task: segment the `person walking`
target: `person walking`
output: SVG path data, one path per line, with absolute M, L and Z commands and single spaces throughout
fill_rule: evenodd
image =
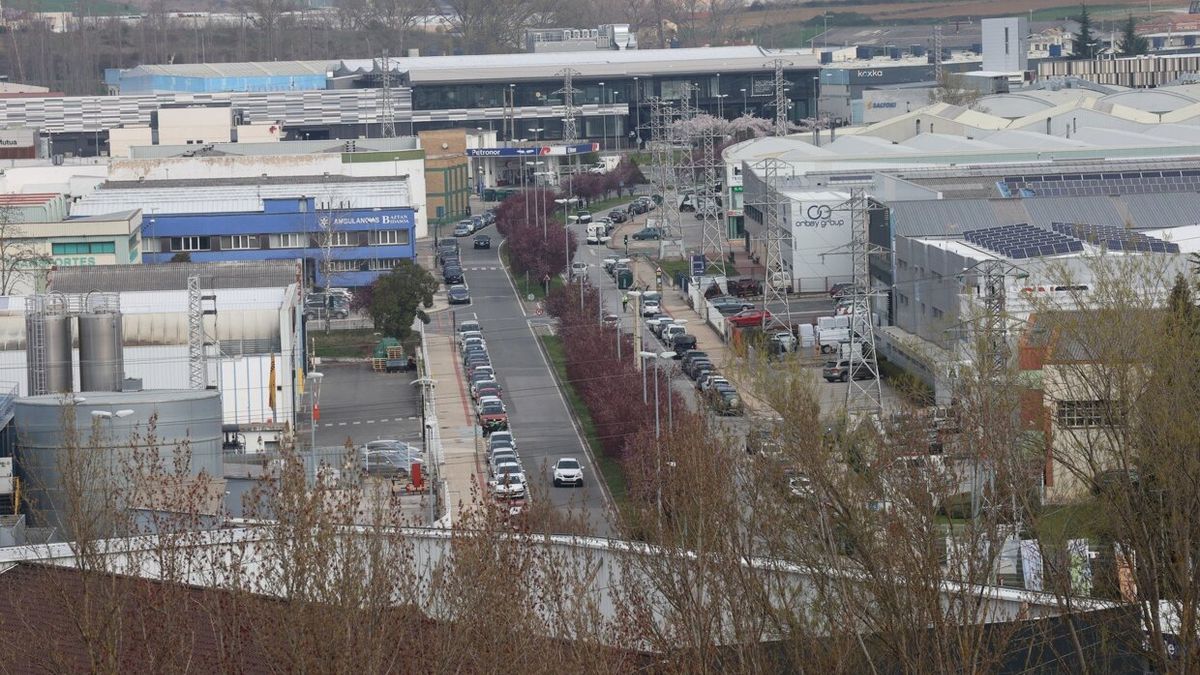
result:
M 629 299 L 628 294 L 623 294 L 621 299 L 623 312 L 628 312 L 628 307 Z

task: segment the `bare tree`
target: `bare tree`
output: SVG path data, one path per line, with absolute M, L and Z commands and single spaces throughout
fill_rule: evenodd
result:
M 525 29 L 540 25 L 554 16 L 559 7 L 559 0 L 447 0 L 446 4 L 454 13 L 453 22 L 455 30 L 461 39 L 463 48 L 469 53 L 487 53 L 523 47 Z
M 27 233 L 16 221 L 16 212 L 10 207 L 2 207 L 0 211 L 0 295 L 11 295 L 23 285 L 29 283 L 35 270 L 44 269 L 50 266 L 52 259 L 32 240 L 27 237 Z

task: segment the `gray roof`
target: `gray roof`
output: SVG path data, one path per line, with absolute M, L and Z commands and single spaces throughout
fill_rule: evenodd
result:
M 314 197 L 317 208 L 325 208 L 330 204 L 347 209 L 412 207 L 412 202 L 407 177 L 373 177 L 352 179 L 343 176 L 327 179 L 301 176 L 236 180 L 174 180 L 135 182 L 111 182 L 74 204 L 71 211 L 73 216 L 90 216 L 137 208 L 142 209 L 144 217 L 152 219 L 155 214 L 216 213 L 242 213 L 263 211 L 265 199 L 280 199 Z
M 189 276 L 201 276 L 203 288 L 284 288 L 301 280 L 303 270 L 300 262 L 291 260 L 178 263 L 154 265 L 118 265 L 87 267 L 60 267 L 49 273 L 48 292 L 85 293 L 92 290 L 105 292 L 185 290 Z
M 347 140 L 338 139 L 328 140 L 292 140 L 280 142 L 264 142 L 260 143 L 238 142 L 205 144 L 199 148 L 195 145 L 168 145 L 134 146 L 130 148 L 132 158 L 137 159 L 174 157 L 234 155 L 239 156 L 269 156 L 302 155 L 325 153 L 346 153 Z M 419 150 L 419 140 L 414 136 L 405 137 L 354 139 L 354 153 Z
M 1100 196 L 1011 198 L 920 200 L 890 203 L 893 234 L 907 237 L 956 235 L 966 230 L 1018 223 L 1047 227 L 1053 222 L 1070 222 L 1122 226 L 1128 223 L 1139 229 L 1171 227 L 1200 223 L 1200 193 L 1182 192 Z
M 167 64 L 140 65 L 127 71 L 126 76 L 153 75 L 176 77 L 197 77 L 201 78 L 324 75 L 338 65 L 338 61 L 315 60 L 310 61 L 237 62 L 223 63 Z

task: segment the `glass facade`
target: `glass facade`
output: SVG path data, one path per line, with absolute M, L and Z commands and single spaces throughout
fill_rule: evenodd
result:
M 576 105 L 595 104 L 629 105 L 629 114 L 608 116 L 591 114 L 579 119 L 579 135 L 609 148 L 627 147 L 640 124 L 642 139 L 648 138 L 649 102 L 654 97 L 677 101 L 689 82 L 697 87 L 695 104 L 701 112 L 731 119 L 746 113 L 768 118 L 774 118 L 774 72 L 765 67 L 762 71 L 715 74 L 640 76 L 623 75 L 609 78 L 581 78 L 574 81 Z M 519 107 L 562 105 L 561 79 L 547 79 L 534 82 L 490 83 L 412 84 L 413 110 L 418 111 L 454 109 L 505 108 L 511 91 L 512 105 Z M 789 119 L 799 120 L 810 116 L 815 109 L 818 68 L 784 70 L 788 81 Z M 562 118 L 522 118 L 517 121 L 516 138 L 534 139 L 533 129 L 540 128 L 535 137 L 546 140 L 562 140 Z M 452 128 L 472 125 L 459 121 L 416 122 L 418 129 Z M 475 121 L 476 126 L 504 131 L 504 120 Z

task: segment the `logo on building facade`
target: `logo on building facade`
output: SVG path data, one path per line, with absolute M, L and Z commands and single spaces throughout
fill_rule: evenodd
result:
M 825 204 L 812 204 L 803 209 L 802 213 L 805 219 L 795 221 L 795 227 L 816 228 L 841 227 L 846 225 L 844 217 L 835 217 L 832 206 Z

